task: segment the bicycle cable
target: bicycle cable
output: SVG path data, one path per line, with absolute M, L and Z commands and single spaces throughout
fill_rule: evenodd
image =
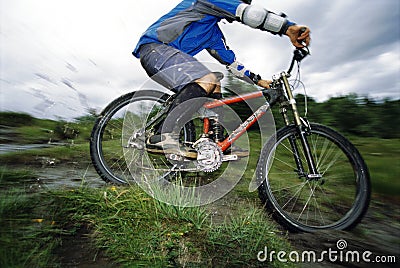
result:
M 297 62 L 297 70 L 296 77 L 292 80 L 290 81 L 292 82 L 291 85 L 292 91 L 295 91 L 300 85 L 303 89 L 304 95 L 305 111 L 304 116 L 306 118 L 308 114 L 308 106 L 307 91 L 305 85 L 301 80 L 301 73 L 300 62 Z

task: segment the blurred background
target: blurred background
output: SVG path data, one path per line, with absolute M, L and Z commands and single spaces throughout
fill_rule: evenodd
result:
M 0 109 L 4 111 L 22 111 L 41 118 L 62 118 L 68 120 L 84 115 L 90 108 L 99 111 L 113 99 L 122 94 L 136 89 L 148 79 L 139 62 L 131 53 L 141 35 L 149 25 L 180 2 L 179 0 L 164 1 L 150 0 L 144 2 L 140 1 L 120 0 L 116 3 L 104 0 L 68 1 L 39 0 L 35 1 L 23 0 L 8 1 L 0 0 Z M 302 80 L 306 86 L 308 95 L 318 102 L 325 101 L 332 97 L 338 97 L 354 94 L 375 102 L 399 99 L 400 42 L 399 1 L 390 0 L 374 1 L 352 1 L 340 0 L 322 3 L 316 0 L 306 0 L 291 2 L 284 2 L 276 0 L 254 0 L 252 4 L 261 5 L 277 13 L 285 12 L 292 21 L 308 25 L 312 31 L 311 56 L 303 62 Z M 236 52 L 237 59 L 250 69 L 266 78 L 287 68 L 291 56 L 292 46 L 287 38 L 276 36 L 235 23 L 229 23 L 222 21 L 221 26 L 230 48 Z M 199 53 L 199 59 L 206 62 L 216 62 L 206 53 Z

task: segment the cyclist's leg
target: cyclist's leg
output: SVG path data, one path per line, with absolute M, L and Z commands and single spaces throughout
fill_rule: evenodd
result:
M 194 113 L 201 108 L 207 95 L 206 91 L 196 83 L 190 83 L 181 90 L 173 101 L 169 109 L 167 118 L 164 121 L 159 128 L 156 134 L 150 137 L 147 141 L 147 149 L 152 152 L 159 153 L 168 153 L 182 155 L 186 157 L 193 158 L 197 158 L 197 152 L 191 148 L 186 147 L 179 144 L 179 138 L 181 130 L 187 122 L 191 120 Z
M 179 92 L 174 100 L 171 105 L 168 111 L 169 115 L 165 121 L 162 130 L 163 133 L 170 133 L 180 131 L 174 128 L 183 126 L 186 122 L 190 120 L 194 113 L 203 106 L 205 99 L 206 101 L 207 92 L 198 84 L 194 82 L 188 84 Z M 199 98 L 199 100 L 193 101 L 189 101 L 190 100 Z
M 140 52 L 141 56 L 141 62 L 146 71 L 151 77 L 155 81 L 178 93 L 168 112 L 170 114 L 155 136 L 148 139 L 148 143 L 153 147 L 158 148 L 167 146 L 177 148 L 175 136 L 179 136 L 179 130 L 193 115 L 203 104 L 206 96 L 215 91 L 218 87 L 218 76 L 210 71 L 210 70 L 191 56 L 176 49 L 162 44 L 148 44 L 143 47 Z M 197 101 L 193 101 L 183 104 L 193 98 L 201 98 Z
M 217 77 L 214 73 L 210 73 L 196 80 L 192 83 L 187 84 L 177 95 L 177 96 L 171 105 L 169 111 L 177 115 L 175 116 L 171 116 L 165 121 L 165 125 L 163 128 L 163 132 L 168 133 L 174 132 L 174 126 L 183 126 L 186 122 L 190 120 L 194 113 L 200 109 L 206 101 L 206 96 L 215 97 L 216 95 L 220 95 L 220 84 Z M 188 101 L 196 98 L 200 98 L 196 101 L 186 102 Z M 219 93 L 214 93 L 217 91 Z

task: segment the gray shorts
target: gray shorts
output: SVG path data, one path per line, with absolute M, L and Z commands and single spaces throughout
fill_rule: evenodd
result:
M 175 92 L 179 91 L 188 84 L 212 72 L 205 66 L 193 57 L 179 50 L 164 44 L 152 43 L 148 44 L 142 45 L 140 49 L 140 61 L 147 74 L 154 80 L 169 89 Z

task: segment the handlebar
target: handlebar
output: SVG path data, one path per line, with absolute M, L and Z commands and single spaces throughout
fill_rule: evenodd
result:
M 300 63 L 303 59 L 309 55 L 310 55 L 310 51 L 308 47 L 303 47 L 305 48 L 297 48 L 293 53 L 293 57 L 289 68 L 287 72 L 287 74 L 289 74 L 290 75 L 293 69 L 294 65 L 295 61 L 296 62 Z

